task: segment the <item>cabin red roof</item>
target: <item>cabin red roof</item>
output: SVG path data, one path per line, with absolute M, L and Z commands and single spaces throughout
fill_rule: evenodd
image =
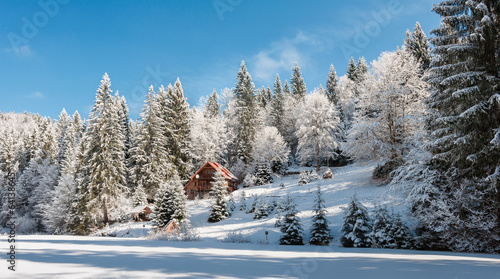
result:
M 213 162 L 207 162 L 190 178 L 193 179 L 194 179 L 197 174 L 208 165 L 217 170 L 221 171 L 223 176 L 227 179 L 238 179 L 232 173 L 221 165 L 217 163 Z

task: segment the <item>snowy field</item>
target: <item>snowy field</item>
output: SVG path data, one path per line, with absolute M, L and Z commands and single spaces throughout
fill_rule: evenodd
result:
M 398 212 L 405 213 L 404 206 L 398 205 L 397 193 L 391 192 L 384 186 L 380 187 L 371 177 L 373 166 L 352 165 L 334 170 L 334 179 L 315 181 L 303 186 L 298 185 L 298 175 L 275 179 L 273 184 L 243 189 L 247 196 L 257 195 L 267 202 L 289 195 L 295 199 L 307 240 L 311 222 L 314 192 L 319 183 L 322 189 L 328 211 L 328 217 L 334 238 L 330 247 L 298 246 L 278 246 L 280 231 L 274 225 L 277 217 L 273 214 L 264 219 L 254 220 L 254 215 L 239 211 L 241 190 L 235 191 L 236 209 L 231 217 L 218 223 L 211 224 L 207 222 L 211 200 L 190 201 L 188 205 L 192 224 L 198 232 L 201 240 L 196 242 L 157 241 L 146 238 L 152 225 L 148 222 L 134 222 L 115 224 L 105 231 L 117 237 L 89 237 L 40 235 L 18 236 L 16 272 L 8 271 L 6 262 L 0 272 L 0 278 L 366 278 L 500 278 L 500 255 L 493 255 L 397 250 L 341 248 L 339 242 L 343 213 L 342 208 L 347 206 L 353 193 L 370 210 L 377 204 L 384 204 Z M 220 242 L 231 232 L 241 233 L 249 243 L 226 243 Z M 6 236 L 0 236 L 2 252 L 7 243 Z M 247 200 L 248 207 L 253 198 Z M 265 230 L 269 233 L 266 241 Z
M 17 271 L 13 272 L 7 269 L 5 261 L 0 271 L 0 278 L 166 278 L 385 278 L 441 278 L 500 278 L 500 256 L 494 255 L 463 254 L 432 252 L 329 247 L 264 245 L 254 244 L 235 244 L 208 242 L 174 242 L 156 241 L 132 238 L 114 238 L 34 235 L 19 237 Z M 6 244 L 6 238 L 2 237 L 1 242 Z

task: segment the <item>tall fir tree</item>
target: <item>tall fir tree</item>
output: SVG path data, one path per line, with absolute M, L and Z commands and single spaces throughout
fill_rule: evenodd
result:
M 255 99 L 255 88 L 250 75 L 247 70 L 244 61 L 242 61 L 240 70 L 237 75 L 237 82 L 233 91 L 236 102 L 235 116 L 234 114 L 235 121 L 234 130 L 235 137 L 233 149 L 237 159 L 248 165 L 251 161 L 252 143 L 254 139 L 257 128 L 257 111 Z
M 346 211 L 346 215 L 344 217 L 344 222 L 341 231 L 343 235 L 340 240 L 344 247 L 370 247 L 371 243 L 370 234 L 372 230 L 372 226 L 370 218 L 367 210 L 365 206 L 358 201 L 356 196 L 353 196 Z
M 298 102 L 299 101 L 300 101 L 306 96 L 307 92 L 306 86 L 302 76 L 300 67 L 299 67 L 297 62 L 296 61 L 292 70 L 291 83 L 291 90 L 292 94 Z
M 134 187 L 142 187 L 147 195 L 149 200 L 153 200 L 160 185 L 170 177 L 172 173 L 172 168 L 168 156 L 166 145 L 167 139 L 164 134 L 166 127 L 165 122 L 161 114 L 160 105 L 161 98 L 166 98 L 166 94 L 165 89 L 161 86 L 157 97 L 152 85 L 144 102 L 144 106 L 140 115 L 140 120 L 137 133 L 132 150 L 134 165 L 132 173 L 132 178 L 134 182 Z
M 312 245 L 329 245 L 332 238 L 331 233 L 328 222 L 326 218 L 325 200 L 323 198 L 320 186 L 318 185 L 316 193 L 316 197 L 314 202 L 315 204 L 313 211 L 314 215 L 312 220 L 312 224 L 310 234 L 309 243 Z
M 212 119 L 220 116 L 220 105 L 218 101 L 218 97 L 217 93 L 214 88 L 212 93 L 207 100 L 204 110 L 204 114 L 205 118 L 212 118 Z
M 214 181 L 211 183 L 212 187 L 210 193 L 211 197 L 214 199 L 211 207 L 211 211 L 209 215 L 208 222 L 212 223 L 221 221 L 221 220 L 225 219 L 229 216 L 229 212 L 227 208 L 227 203 L 225 197 L 227 194 L 227 183 L 223 175 L 221 170 L 216 170 L 214 176 Z
M 271 102 L 271 109 L 270 113 L 271 119 L 271 124 L 278 129 L 279 132 L 282 136 L 285 132 L 285 129 L 283 121 L 284 107 L 284 94 L 279 75 L 277 75 L 275 81 L 273 89 L 273 96 Z
M 431 60 L 431 55 L 428 41 L 425 34 L 420 26 L 419 22 L 417 22 L 412 33 L 408 29 L 406 32 L 406 37 L 404 42 L 406 47 L 415 57 L 421 64 L 422 70 L 426 70 L 429 68 Z
M 106 72 L 104 75 L 96 95 L 96 99 L 92 110 L 89 117 L 85 147 L 82 166 L 83 170 L 83 176 L 80 184 L 84 207 L 79 210 L 86 213 L 86 228 L 88 229 L 92 226 L 99 226 L 107 224 L 125 210 L 123 206 L 126 192 L 126 174 L 124 136 L 119 117 L 119 110 L 111 94 L 111 85 L 109 77 Z
M 166 110 L 164 114 L 163 114 L 166 126 L 165 130 L 170 161 L 182 179 L 188 179 L 193 166 L 192 161 L 190 134 L 190 116 L 189 105 L 184 95 L 183 89 L 179 78 L 177 78 L 173 88 L 169 86 L 167 91 Z
M 304 245 L 303 236 L 303 230 L 300 219 L 297 215 L 298 211 L 297 211 L 295 202 L 287 194 L 287 202 L 285 208 L 285 215 L 282 220 L 280 230 L 282 234 L 279 241 L 281 245 Z
M 500 251 L 500 241 L 500 153 L 500 113 L 499 74 L 500 64 L 498 58 L 500 47 L 500 10 L 496 1 L 473 1 L 447 0 L 434 6 L 433 11 L 439 14 L 442 18 L 440 27 L 431 31 L 434 36 L 429 40 L 435 46 L 429 72 L 426 79 L 432 85 L 432 93 L 428 100 L 429 106 L 434 112 L 430 118 L 428 127 L 431 134 L 430 150 L 433 156 L 431 166 L 438 173 L 431 186 L 436 193 L 435 199 L 430 200 L 430 205 L 437 210 L 443 210 L 443 200 L 449 205 L 446 210 L 448 224 L 444 230 L 439 226 L 435 226 L 438 218 L 421 204 L 414 204 L 415 212 L 425 227 L 434 232 L 446 246 L 454 250 L 477 251 Z
M 185 194 L 182 180 L 175 172 L 171 179 L 161 185 L 156 198 L 155 216 L 153 220 L 153 224 L 159 231 L 172 220 L 175 220 L 178 224 L 189 217 L 187 210 L 187 198 Z
M 329 73 L 326 84 L 326 94 L 328 98 L 328 99 L 333 105 L 337 106 L 339 101 L 339 98 L 337 92 L 336 93 L 337 88 L 338 78 L 334 67 L 333 64 L 330 67 Z
M 351 57 L 349 63 L 348 62 L 348 67 L 346 71 L 347 71 L 347 76 L 351 81 L 356 82 L 357 80 L 356 73 L 357 75 L 357 67 L 355 62 L 353 58 L 354 57 Z

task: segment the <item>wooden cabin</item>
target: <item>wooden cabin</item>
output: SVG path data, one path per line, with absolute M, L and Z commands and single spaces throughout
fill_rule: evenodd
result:
M 132 214 L 134 221 L 149 221 L 149 216 L 152 212 L 153 214 L 154 206 L 152 205 L 141 205 L 143 206 L 138 206 L 133 209 L 130 213 Z
M 226 180 L 229 193 L 237 189 L 237 185 L 238 179 L 228 170 L 219 164 L 212 162 L 207 162 L 197 171 L 193 175 L 188 183 L 184 188 L 188 199 L 203 198 L 207 197 L 211 189 L 212 185 L 211 183 L 214 181 L 214 175 L 216 171 L 220 171 Z
M 163 231 L 172 234 L 176 233 L 175 234 L 179 233 L 180 228 L 176 221 L 172 219 L 163 227 Z

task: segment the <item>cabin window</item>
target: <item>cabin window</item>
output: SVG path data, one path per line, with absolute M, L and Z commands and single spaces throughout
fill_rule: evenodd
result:
M 194 186 L 197 186 L 197 182 L 194 182 Z

